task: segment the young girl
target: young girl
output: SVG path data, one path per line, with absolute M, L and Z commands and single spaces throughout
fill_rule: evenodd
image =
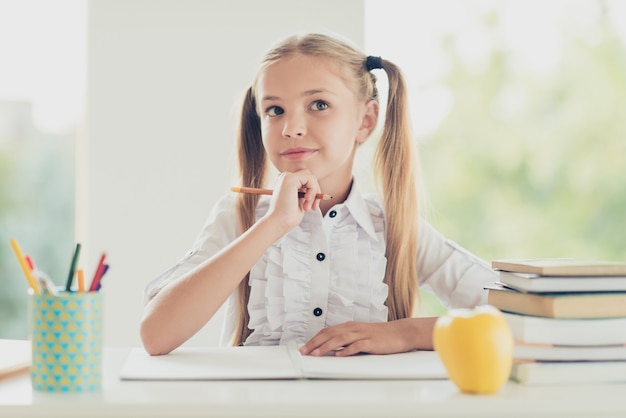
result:
M 266 188 L 269 162 L 279 171 L 271 196 L 229 193 L 216 204 L 190 252 L 173 268 L 150 283 L 146 289 L 147 303 L 141 325 L 141 337 L 146 351 L 153 355 L 165 354 L 181 345 L 204 325 L 228 299 L 223 340 L 228 339 L 235 345 L 273 345 L 296 341 L 305 355 L 405 352 L 414 349 L 432 349 L 432 334 L 435 318 L 411 318 L 420 285 L 428 287 L 449 307 L 472 307 L 486 302 L 485 286 L 497 280 L 493 271 L 483 262 L 445 238 L 418 216 L 416 162 L 404 81 L 399 69 L 392 63 L 379 57 L 368 57 L 342 41 L 324 35 L 312 34 L 287 39 L 268 53 L 244 99 L 238 143 L 240 185 L 249 187 Z M 374 171 L 380 194 L 362 194 L 352 172 L 356 151 L 373 133 L 380 114 L 374 69 L 384 69 L 390 84 L 384 126 L 375 154 Z M 326 200 L 319 199 L 320 192 L 333 197 Z

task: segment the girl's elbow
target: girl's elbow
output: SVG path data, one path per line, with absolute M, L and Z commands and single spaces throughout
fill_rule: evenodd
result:
M 149 355 L 154 356 L 168 354 L 171 350 L 164 346 L 164 341 L 157 328 L 151 325 L 150 320 L 144 317 L 141 322 L 140 327 L 140 336 L 144 349 Z

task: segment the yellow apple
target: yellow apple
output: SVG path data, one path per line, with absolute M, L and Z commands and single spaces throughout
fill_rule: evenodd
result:
M 433 334 L 434 348 L 438 353 L 448 373 L 449 377 L 461 391 L 467 393 L 483 394 L 496 393 L 509 379 L 513 358 L 514 340 L 510 327 L 497 308 L 489 305 L 485 305 L 472 309 L 453 309 L 438 319 L 435 324 Z

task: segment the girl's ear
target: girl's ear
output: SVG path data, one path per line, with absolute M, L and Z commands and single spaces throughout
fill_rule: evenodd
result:
M 374 100 L 369 100 L 365 105 L 364 113 L 362 118 L 361 125 L 357 133 L 356 142 L 360 144 L 360 143 L 364 143 L 371 134 L 375 128 L 377 123 L 379 111 L 379 106 L 378 102 Z

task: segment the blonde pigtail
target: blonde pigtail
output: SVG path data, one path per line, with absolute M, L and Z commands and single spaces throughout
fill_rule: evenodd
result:
M 266 159 L 261 137 L 260 122 L 256 108 L 256 103 L 252 88 L 248 88 L 242 106 L 237 152 L 238 154 L 240 185 L 259 188 L 263 186 L 266 169 Z M 248 328 L 249 316 L 247 306 L 250 292 L 249 271 L 240 283 L 238 289 L 238 312 L 237 325 L 233 339 L 233 345 L 242 345 L 252 331 Z M 242 233 L 251 227 L 255 222 L 255 213 L 259 198 L 258 194 L 238 194 L 237 211 L 240 227 Z
M 389 88 L 385 124 L 374 157 L 374 171 L 383 200 L 386 217 L 386 244 L 387 266 L 385 280 L 389 287 L 389 296 L 387 301 L 389 321 L 409 317 L 413 314 L 415 301 L 418 296 L 417 265 L 418 227 L 419 223 L 418 210 L 417 171 L 416 152 L 412 137 L 405 83 L 400 70 L 391 62 L 382 60 L 382 66 L 388 76 Z

